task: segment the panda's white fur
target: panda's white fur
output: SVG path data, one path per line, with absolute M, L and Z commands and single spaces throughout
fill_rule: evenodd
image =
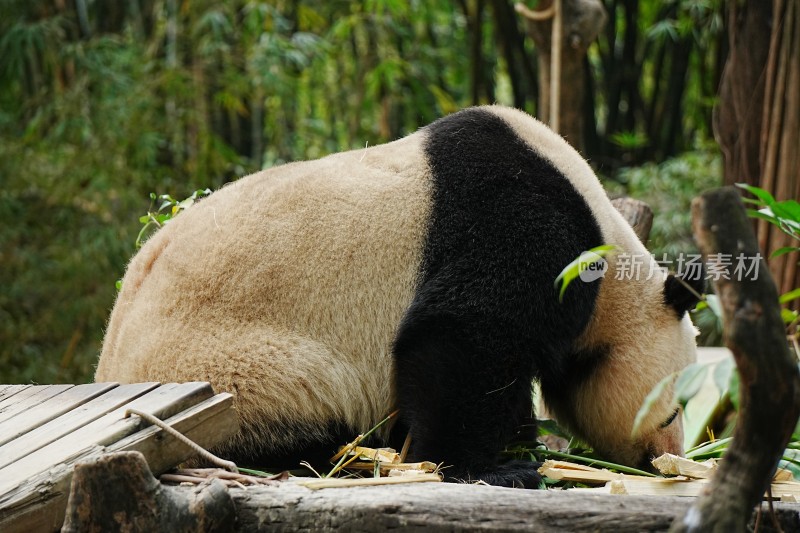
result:
M 386 415 L 393 403 L 391 341 L 413 294 L 429 208 L 430 186 L 420 146 L 421 136 L 413 135 L 392 143 L 333 155 L 314 161 L 289 164 L 253 174 L 230 184 L 190 208 L 149 239 L 129 265 L 110 319 L 96 375 L 96 381 L 209 381 L 217 391 L 233 392 L 243 430 L 232 447 L 253 447 L 265 441 L 285 450 L 294 446 L 296 437 L 323 431 L 330 420 L 340 420 L 350 427 L 365 430 Z
M 432 180 L 424 146 L 427 128 L 392 143 L 273 168 L 236 181 L 187 210 L 150 239 L 130 263 L 110 319 L 96 375 L 96 381 L 210 381 L 216 390 L 232 392 L 243 429 L 227 449 L 287 451 L 304 439 L 325 438 L 332 422 L 363 432 L 395 407 L 393 343 L 416 292 L 432 208 Z M 650 279 L 614 280 L 616 255 L 609 257 L 609 273 L 601 283 L 589 324 L 576 342 L 577 347 L 614 346 L 570 397 L 544 398 L 559 420 L 615 460 L 640 465 L 643 456 L 668 451 L 681 454 L 682 431 L 680 417 L 664 429 L 659 426 L 675 409 L 667 396 L 655 405 L 636 440 L 629 438 L 634 416 L 653 384 L 695 359 L 694 330 L 687 315 L 678 321 L 664 302 L 665 275 L 656 268 Z M 502 119 L 527 146 L 567 178 L 589 206 L 606 244 L 655 263 L 627 223 L 613 207 L 590 167 L 565 141 L 526 113 L 491 105 L 479 109 Z

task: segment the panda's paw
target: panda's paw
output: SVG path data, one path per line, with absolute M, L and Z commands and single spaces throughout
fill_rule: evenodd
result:
M 452 475 L 446 477 L 446 481 L 472 483 L 481 481 L 491 485 L 516 488 L 538 489 L 544 486 L 542 478 L 538 471 L 542 464 L 537 462 L 517 460 L 498 465 L 489 471 L 475 473 L 471 473 L 467 475 Z

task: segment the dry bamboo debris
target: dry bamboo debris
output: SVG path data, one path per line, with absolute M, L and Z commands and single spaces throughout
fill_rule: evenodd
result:
M 614 494 L 668 496 L 683 496 L 694 497 L 699 496 L 711 487 L 710 480 L 698 479 L 678 481 L 678 478 L 647 478 L 648 481 L 625 478 L 609 482 L 609 493 Z M 772 499 L 787 502 L 800 501 L 800 482 L 773 482 L 771 486 Z M 653 483 L 650 479 L 663 479 L 666 483 Z M 764 500 L 768 499 L 768 495 L 764 494 Z
M 703 462 L 698 462 L 682 457 L 670 454 L 665 454 L 655 459 L 651 462 L 659 471 L 662 475 L 679 475 L 697 479 L 707 479 L 712 476 L 718 465 L 719 459 L 709 459 Z M 792 472 L 786 469 L 778 468 L 773 477 L 773 482 L 793 482 L 794 478 Z
M 584 465 L 579 465 L 562 461 L 556 461 L 548 460 L 538 469 L 539 473 L 551 479 L 578 482 L 588 484 L 604 484 L 613 480 L 623 479 L 658 480 L 667 480 L 667 478 L 655 478 L 625 474 L 616 473 L 605 469 L 599 469 Z
M 409 463 L 401 462 L 401 454 L 390 448 L 372 448 L 348 445 L 341 448 L 331 461 L 339 459 L 344 455 L 352 456 L 345 464 L 348 470 L 365 470 L 372 471 L 379 470 L 381 476 L 391 476 L 412 475 L 426 473 L 436 473 L 437 465 L 428 461 Z
M 385 485 L 424 482 L 441 482 L 440 475 L 433 473 L 421 473 L 413 475 L 405 475 L 397 477 L 357 478 L 328 478 L 309 480 L 299 484 L 313 490 L 317 490 L 325 488 L 338 488 Z
M 651 461 L 652 463 L 663 475 L 682 476 L 698 479 L 707 479 L 712 476 L 717 467 L 717 462 L 714 458 L 703 462 L 698 462 L 671 454 L 667 453 Z
M 272 485 L 278 482 L 288 480 L 288 473 L 284 472 L 268 477 L 262 477 L 232 472 L 219 468 L 197 468 L 193 469 L 179 469 L 168 473 L 162 474 L 159 478 L 161 482 L 199 484 L 212 479 L 218 479 L 224 483 L 228 487 L 235 486 L 240 488 L 244 488 L 248 485 Z
M 552 479 L 577 482 L 589 485 L 603 485 L 594 489 L 576 489 L 597 491 L 613 494 L 669 496 L 699 496 L 709 485 L 709 479 L 718 465 L 714 458 L 701 463 L 666 453 L 652 462 L 664 474 L 676 477 L 649 477 L 617 473 L 602 469 L 561 461 L 546 461 L 539 470 L 541 474 Z M 789 502 L 800 501 L 800 483 L 794 481 L 790 471 L 779 468 L 774 477 L 771 490 L 773 499 Z

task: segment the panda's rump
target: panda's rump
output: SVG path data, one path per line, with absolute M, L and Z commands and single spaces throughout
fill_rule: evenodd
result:
M 234 392 L 249 447 L 259 440 L 281 448 L 291 445 L 293 436 L 337 423 L 362 431 L 386 414 L 393 402 L 391 344 L 398 324 L 413 295 L 427 221 L 429 193 L 423 158 L 413 155 L 419 144 L 413 136 L 397 143 L 276 168 L 241 179 L 193 206 L 153 236 L 131 262 L 109 324 L 96 379 L 124 381 L 211 381 L 216 390 Z

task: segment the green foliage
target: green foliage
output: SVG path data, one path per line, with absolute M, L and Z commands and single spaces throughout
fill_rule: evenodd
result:
M 642 133 L 626 131 L 627 132 L 618 132 L 611 135 L 611 139 L 613 143 L 626 150 L 631 150 L 640 148 L 646 146 L 648 142 L 646 135 Z
M 754 218 L 765 220 L 779 229 L 796 241 L 800 241 L 800 203 L 793 199 L 778 201 L 767 191 L 751 185 L 741 183 L 736 185 L 750 193 L 756 198 L 742 198 L 745 203 L 758 207 L 758 209 L 747 209 L 748 215 Z M 800 312 L 792 309 L 785 308 L 781 310 L 783 322 L 789 326 L 795 326 L 795 331 L 790 333 L 797 333 L 800 329 L 797 324 L 800 319 Z M 800 287 L 781 295 L 779 300 L 780 304 L 786 304 L 800 298 Z M 774 258 L 789 253 L 800 250 L 800 246 L 785 246 L 773 252 L 770 257 Z
M 742 198 L 744 202 L 760 207 L 760 209 L 748 209 L 748 214 L 752 217 L 765 220 L 777 227 L 795 240 L 800 241 L 800 203 L 793 199 L 778 201 L 768 192 L 758 187 L 745 184 L 736 184 L 754 195 L 757 199 Z M 796 251 L 800 251 L 800 246 L 785 246 L 773 252 L 770 257 L 776 257 Z
M 607 255 L 616 248 L 612 245 L 600 245 L 589 250 L 582 252 L 580 256 L 571 262 L 559 273 L 554 282 L 554 286 L 559 289 L 559 301 L 562 301 L 565 292 L 570 283 L 593 265 L 597 264 Z
M 146 194 L 157 189 L 178 198 L 204 187 L 216 188 L 242 175 L 283 162 L 320 157 L 331 152 L 388 141 L 414 131 L 438 117 L 473 103 L 514 103 L 532 113 L 535 109 L 535 55 L 521 20 L 513 14 L 513 3 L 431 2 L 380 0 L 353 2 L 234 0 L 227 2 L 88 2 L 88 19 L 79 18 L 75 3 L 5 0 L 0 19 L 0 344 L 0 382 L 78 382 L 90 379 L 107 317 L 115 296 L 110 280 L 121 278 L 139 228 L 129 222 L 147 209 Z M 694 131 L 707 138 L 708 82 L 700 78 L 717 56 L 704 51 L 718 41 L 712 22 L 719 12 L 718 2 L 679 1 L 664 7 L 659 2 L 618 3 L 612 16 L 616 31 L 604 33 L 592 56 L 596 113 L 605 150 L 597 159 L 618 167 L 622 152 L 635 151 L 638 158 L 652 157 L 662 135 L 641 121 L 650 114 L 658 124 L 680 121 L 674 139 L 696 140 L 679 132 Z M 668 66 L 675 41 L 690 37 L 693 43 L 682 86 L 687 88 L 681 106 L 667 107 L 658 64 Z M 643 49 L 635 56 L 639 96 L 618 89 L 618 75 L 630 67 L 628 58 L 618 55 L 628 22 L 621 10 L 641 9 L 635 30 Z M 167 212 L 152 208 L 143 239 Z M 614 109 L 628 108 L 631 113 L 610 124 L 609 101 Z M 516 34 L 500 26 L 504 13 L 517 23 Z M 681 186 L 687 189 L 702 187 L 690 175 Z M 660 22 L 662 29 L 647 36 L 648 28 Z M 642 109 L 637 102 L 645 102 L 654 113 Z
M 760 188 L 744 184 L 737 185 L 751 194 L 755 198 L 743 198 L 744 202 L 759 208 L 746 210 L 751 217 L 768 221 L 796 240 L 800 241 L 800 204 L 794 200 L 777 201 L 770 193 Z M 732 412 L 738 413 L 740 405 L 740 381 L 738 372 L 732 359 L 728 358 L 716 364 L 712 377 L 720 396 L 717 407 L 711 413 L 711 418 L 720 418 Z M 710 365 L 701 365 L 696 363 L 688 367 L 681 373 L 676 382 L 676 399 L 684 405 L 699 392 Z M 697 460 L 723 456 L 731 441 L 730 436 L 699 444 L 686 452 L 687 457 Z M 788 469 L 800 480 L 800 424 L 798 424 L 783 455 L 780 466 Z M 652 390 L 637 415 L 637 422 L 645 417 L 670 381 L 675 379 L 675 375 L 667 377 Z M 717 295 L 707 295 L 697 308 L 716 317 L 718 324 L 722 323 L 722 311 Z M 789 339 L 795 338 L 797 334 L 798 313 L 794 310 L 783 308 L 782 318 L 788 329 Z M 784 305 L 800 298 L 800 287 L 780 296 L 777 304 Z M 793 246 L 777 250 L 771 257 L 776 257 L 800 248 Z M 724 429 L 725 435 L 730 435 L 735 425 L 735 418 Z M 710 425 L 715 421 L 710 419 L 706 422 Z
M 647 202 L 653 210 L 654 220 L 648 246 L 658 260 L 665 254 L 672 259 L 680 254 L 696 253 L 697 249 L 692 239 L 690 205 L 693 198 L 700 191 L 719 186 L 722 180 L 721 159 L 716 147 L 704 147 L 697 150 L 685 153 L 659 164 L 647 163 L 639 167 L 622 168 L 612 179 L 605 179 L 605 185 L 612 194 L 623 194 Z
M 165 225 L 184 210 L 191 206 L 199 199 L 212 193 L 209 188 L 195 191 L 187 198 L 183 200 L 177 200 L 168 194 L 157 195 L 154 193 L 150 193 L 151 203 L 151 207 L 146 214 L 139 218 L 142 227 L 135 240 L 135 245 L 137 249 L 141 247 L 148 236 L 158 229 Z M 161 200 L 161 203 L 155 211 L 153 210 L 156 200 Z
M 141 240 L 170 216 L 177 203 L 170 197 L 150 212 L 138 239 L 131 221 L 148 207 L 142 201 L 151 190 L 169 191 L 176 199 L 207 185 L 215 188 L 236 177 L 276 163 L 325 155 L 329 152 L 386 141 L 414 130 L 444 113 L 438 103 L 449 100 L 462 107 L 468 89 L 460 86 L 469 66 L 459 53 L 465 40 L 464 18 L 449 5 L 423 4 L 413 7 L 404 2 L 298 3 L 239 0 L 222 4 L 209 2 L 89 3 L 90 27 L 82 27 L 71 5 L 61 10 L 20 0 L 4 1 L 0 27 L 0 339 L 0 382 L 82 382 L 91 378 L 105 323 L 115 295 L 111 280 L 120 278 L 137 241 Z

